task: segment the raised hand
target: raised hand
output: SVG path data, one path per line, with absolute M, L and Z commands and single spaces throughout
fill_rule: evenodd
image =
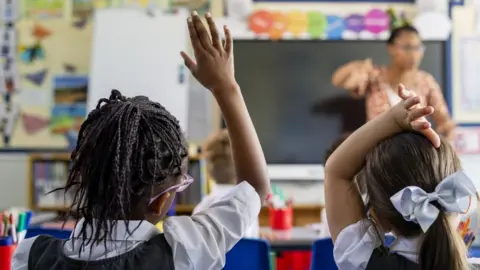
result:
M 416 131 L 422 134 L 429 139 L 437 149 L 440 145 L 440 137 L 431 127 L 431 123 L 426 118 L 426 116 L 430 115 L 434 112 L 434 108 L 430 105 L 425 107 L 421 105 L 421 98 L 413 92 L 408 90 L 401 83 L 398 87 L 398 95 L 404 100 L 393 107 L 392 110 L 396 121 L 402 129 Z
M 215 23 L 208 12 L 205 16 L 211 36 L 211 37 L 201 20 L 196 11 L 193 11 L 191 15 L 188 19 L 188 28 L 196 62 L 184 52 L 182 50 L 181 55 L 187 67 L 193 75 L 202 85 L 210 90 L 214 95 L 224 91 L 230 91 L 238 87 L 231 87 L 236 85 L 234 74 L 233 53 L 233 44 L 231 34 L 228 28 L 224 25 L 225 43 L 223 46 Z

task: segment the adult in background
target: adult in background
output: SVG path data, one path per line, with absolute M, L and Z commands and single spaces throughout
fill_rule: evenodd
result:
M 450 138 L 456 125 L 449 115 L 447 106 L 441 90 L 438 84 L 431 74 L 422 70 L 418 69 L 425 48 L 417 30 L 411 26 L 407 25 L 392 30 L 391 34 L 387 42 L 387 47 L 391 60 L 390 66 L 386 67 L 377 67 L 373 65 L 371 59 L 350 62 L 342 66 L 336 70 L 332 77 L 332 82 L 334 86 L 345 89 L 351 93 L 351 95 L 358 98 L 365 97 L 366 101 L 366 111 L 367 121 L 372 119 L 400 101 L 400 99 L 395 91 L 397 85 L 401 83 L 422 98 L 422 105 L 426 106 L 428 105 L 434 108 L 432 119 L 436 126 L 437 132 Z

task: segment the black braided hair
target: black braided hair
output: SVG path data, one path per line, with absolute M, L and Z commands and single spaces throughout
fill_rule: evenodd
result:
M 180 176 L 182 162 L 187 156 L 187 149 L 184 136 L 176 118 L 169 113 L 163 106 L 143 96 L 127 98 L 117 90 L 112 90 L 110 97 L 100 99 L 95 109 L 90 112 L 80 129 L 77 146 L 71 155 L 71 168 L 66 186 L 62 189 L 66 192 L 73 192 L 72 210 L 78 211 L 76 222 L 83 216 L 84 222 L 78 237 L 82 240 L 82 246 L 103 242 L 106 248 L 107 237 L 112 237 L 112 229 L 118 220 L 123 220 L 128 229 L 128 220 L 135 215 L 134 211 L 139 205 L 148 212 L 148 202 L 152 195 L 153 187 L 164 182 L 168 176 Z M 88 235 L 86 231 L 94 231 L 94 235 Z M 128 231 L 129 236 L 134 231 Z

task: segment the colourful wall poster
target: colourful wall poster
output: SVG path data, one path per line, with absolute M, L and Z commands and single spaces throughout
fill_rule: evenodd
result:
M 288 38 L 292 37 L 296 38 L 327 39 L 353 39 L 364 38 L 368 39 L 383 38 L 384 34 L 388 34 L 390 22 L 389 14 L 385 11 L 378 9 L 373 9 L 364 14 L 356 13 L 344 17 L 336 15 L 330 15 L 316 10 L 306 11 L 294 10 L 285 12 L 264 10 L 258 10 L 251 14 L 248 21 L 248 29 L 257 35 L 274 39 Z
M 65 75 L 63 76 L 58 76 L 54 78 L 54 105 L 52 109 L 50 126 L 52 134 L 66 135 L 73 131 L 78 133 L 79 129 L 85 118 L 87 113 L 86 105 L 88 85 L 88 77 L 76 75 Z
M 76 97 L 77 103 L 63 97 L 61 91 L 60 77 L 66 80 L 69 76 L 84 78 L 79 80 L 87 81 L 87 77 L 82 75 L 89 74 L 93 26 L 92 21 L 88 20 L 80 29 L 76 24 L 75 20 L 58 19 L 40 20 L 25 19 L 17 22 L 16 26 L 18 30 L 18 43 L 21 50 L 16 54 L 20 87 L 21 91 L 12 95 L 12 103 L 16 106 L 12 112 L 18 111 L 17 118 L 13 112 L 6 127 L 11 134 L 9 142 L 0 139 L 0 149 L 49 149 L 68 150 L 76 140 L 76 129 L 78 129 L 80 114 L 84 120 L 86 113 L 85 104 L 82 109 L 81 99 L 86 99 L 80 95 L 81 90 L 74 90 L 70 87 L 71 96 Z M 39 42 L 41 51 L 36 46 Z
M 64 6 L 66 2 L 65 0 L 23 0 L 23 6 L 24 14 L 29 17 L 40 19 L 55 18 L 62 17 L 64 10 Z

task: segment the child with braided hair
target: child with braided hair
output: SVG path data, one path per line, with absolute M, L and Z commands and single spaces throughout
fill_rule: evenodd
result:
M 162 105 L 143 96 L 126 98 L 118 90 L 113 90 L 109 98 L 101 99 L 82 125 L 80 131 L 77 145 L 71 156 L 72 167 L 64 191 L 75 193 L 71 209 L 78 212 L 80 217 L 71 237 L 64 241 L 48 236 L 40 236 L 24 240 L 17 248 L 12 263 L 12 270 L 41 269 L 64 270 L 89 269 L 174 269 L 178 270 L 197 269 L 201 270 L 221 269 L 225 262 L 225 254 L 241 239 L 257 216 L 269 190 L 269 183 L 265 158 L 233 71 L 232 40 L 229 30 L 225 27 L 226 42 L 223 46 L 211 15 L 206 15 L 211 37 L 195 11 L 187 21 L 196 62 L 183 52 L 181 53 L 186 65 L 198 81 L 211 91 L 218 103 L 228 127 L 238 183 L 226 196 L 199 213 L 192 216 L 168 217 L 164 223 L 164 233 L 160 233 L 154 225 L 163 219 L 172 203 L 175 193 L 183 191 L 194 180 L 187 174 L 188 154 L 185 139 L 178 122 Z

